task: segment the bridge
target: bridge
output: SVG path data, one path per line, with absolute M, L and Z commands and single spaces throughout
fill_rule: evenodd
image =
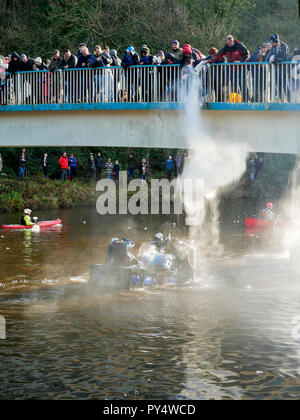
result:
M 185 110 L 185 97 L 191 86 L 191 75 L 177 65 L 165 66 L 141 66 L 131 67 L 125 71 L 121 68 L 81 69 L 19 73 L 3 77 L 0 95 L 0 146 L 66 147 L 70 146 L 149 147 L 184 149 L 188 146 L 188 127 L 183 128 L 182 122 Z M 223 143 L 239 143 L 249 151 L 300 154 L 299 122 L 300 110 L 300 62 L 288 62 L 275 65 L 268 63 L 226 64 L 198 67 L 199 81 L 197 87 L 201 104 L 199 112 L 203 129 L 199 134 L 199 143 L 203 134 Z

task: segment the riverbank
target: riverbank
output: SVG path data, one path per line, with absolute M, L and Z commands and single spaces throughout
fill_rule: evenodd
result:
M 91 184 L 81 180 L 75 180 L 71 182 L 64 182 L 57 180 L 50 180 L 42 177 L 30 178 L 23 180 L 2 177 L 0 180 L 0 213 L 11 213 L 18 212 L 28 207 L 37 210 L 66 209 L 71 208 L 75 208 L 95 205 L 98 195 L 95 188 L 95 184 Z
M 59 209 L 78 208 L 88 206 L 95 206 L 99 194 L 96 190 L 96 184 L 83 179 L 79 178 L 70 182 L 65 182 L 58 180 L 52 180 L 41 177 L 29 177 L 24 180 L 8 177 L 0 177 L 0 213 L 11 213 L 18 212 L 27 207 L 37 210 L 52 210 Z M 261 180 L 250 182 L 246 174 L 240 180 L 222 189 L 219 196 L 221 205 L 230 202 L 242 201 L 259 205 L 263 204 L 267 201 L 277 201 L 286 188 L 286 182 L 284 185 L 275 185 L 266 178 Z M 133 192 L 128 192 L 128 198 L 134 194 Z M 147 182 L 152 183 L 149 177 Z

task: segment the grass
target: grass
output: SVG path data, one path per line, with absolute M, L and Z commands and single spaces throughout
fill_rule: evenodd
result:
M 98 195 L 95 188 L 95 185 L 88 182 L 77 180 L 70 182 L 64 182 L 56 180 L 50 180 L 38 177 L 36 178 L 27 178 L 23 180 L 8 178 L 0 178 L 0 213 L 10 213 L 17 212 L 27 207 L 37 210 L 42 210 L 91 206 L 95 205 Z

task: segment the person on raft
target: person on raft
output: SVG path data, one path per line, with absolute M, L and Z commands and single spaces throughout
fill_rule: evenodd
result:
M 271 203 L 267 203 L 265 208 L 262 212 L 262 217 L 264 220 L 275 221 L 275 219 L 273 211 L 273 204 Z
M 108 248 L 107 255 L 107 259 L 106 264 L 111 264 L 117 266 L 126 267 L 138 264 L 138 261 L 134 255 L 129 253 L 129 249 L 134 247 L 135 245 L 134 241 L 124 238 L 121 240 L 117 238 L 112 238 L 111 242 Z
M 28 209 L 26 209 L 25 208 L 24 213 L 21 217 L 21 225 L 26 226 L 32 226 L 37 222 L 38 218 L 36 217 L 35 217 L 31 219 L 31 216 L 32 210 Z
M 164 247 L 170 243 L 171 241 L 171 235 L 169 234 L 167 235 L 165 239 L 164 240 L 164 235 L 161 233 L 156 233 L 153 238 L 152 241 L 149 242 L 147 248 L 151 249 L 158 253 L 163 252 Z

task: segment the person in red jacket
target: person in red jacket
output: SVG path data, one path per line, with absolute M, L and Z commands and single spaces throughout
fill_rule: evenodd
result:
M 228 35 L 225 39 L 225 46 L 215 55 L 209 59 L 202 62 L 204 64 L 208 63 L 211 64 L 219 61 L 222 57 L 226 58 L 228 63 L 232 63 L 234 64 L 247 62 L 250 58 L 250 53 L 248 49 L 239 41 L 234 39 L 232 35 Z M 247 74 L 247 70 L 246 66 L 236 65 L 231 65 L 227 70 L 229 74 L 229 79 L 226 77 L 227 84 L 231 80 L 231 85 L 233 92 L 239 93 L 237 92 L 240 91 L 244 102 L 248 101 Z
M 59 163 L 61 171 L 60 181 L 61 180 L 67 181 L 67 174 L 69 167 L 69 163 L 68 159 L 67 154 L 65 151 L 61 157 L 60 156 Z

